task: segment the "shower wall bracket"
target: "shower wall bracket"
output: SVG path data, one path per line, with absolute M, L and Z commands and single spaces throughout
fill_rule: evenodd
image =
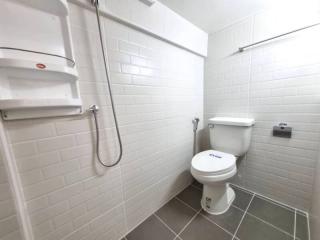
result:
M 36 1 L 4 0 L 0 12 L 0 107 L 2 118 L 6 120 L 59 116 L 79 114 L 82 112 L 82 105 L 79 88 L 78 79 L 78 73 L 75 65 L 68 13 L 68 6 L 66 0 Z M 5 25 L 8 21 L 11 23 L 9 27 Z

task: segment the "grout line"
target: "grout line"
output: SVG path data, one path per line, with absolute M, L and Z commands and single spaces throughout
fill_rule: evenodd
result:
M 258 197 L 262 197 L 263 198 L 269 202 L 273 203 L 274 204 L 287 209 L 293 212 L 296 210 L 297 210 L 303 213 L 307 214 L 307 212 L 301 210 L 284 203 L 281 202 L 273 199 L 262 194 L 252 191 L 240 186 L 233 183 L 230 185 L 233 185 L 238 188 L 255 195 Z
M 249 117 L 252 109 L 251 103 L 252 91 L 251 93 L 253 81 L 253 51 L 251 51 L 248 53 L 249 57 L 249 76 L 247 90 L 248 91 L 247 102 L 248 106 L 247 107 L 247 117 Z M 250 37 L 250 41 L 253 42 L 255 34 L 255 27 L 256 23 L 255 18 L 256 16 L 254 15 L 247 18 L 251 21 L 250 28 L 251 28 Z M 247 161 L 247 154 L 245 154 L 245 159 L 243 160 Z
M 296 230 L 297 216 L 297 210 L 295 210 L 294 221 L 294 235 L 293 233 L 294 240 L 296 239 Z
M 293 235 L 287 232 L 272 224 L 252 214 L 248 212 L 247 211 L 247 215 L 248 215 L 266 224 L 267 225 L 271 226 L 270 227 L 274 228 L 279 231 L 289 236 L 293 237 Z
M 103 19 L 107 19 L 123 25 L 131 30 L 137 31 L 146 35 L 166 43 L 170 45 L 186 51 L 200 57 L 205 58 L 205 54 L 200 51 L 191 49 L 192 48 L 187 47 L 182 44 L 178 43 L 149 30 L 148 29 L 137 24 L 131 22 L 107 10 L 99 10 L 100 14 Z M 67 1 L 87 10 L 89 10 L 89 13 L 93 11 L 92 7 L 88 4 L 81 1 L 73 0 L 69 0 Z M 73 24 L 77 26 L 79 25 L 77 24 Z M 78 27 L 82 28 L 82 25 Z M 140 43 L 136 45 L 140 46 Z
M 189 221 L 181 230 L 177 235 L 175 239 L 174 240 L 176 240 L 177 238 L 181 238 L 179 236 L 188 226 L 188 224 L 189 226 L 191 222 L 199 215 L 202 210 L 201 208 Z
M 126 236 L 130 233 L 146 220 L 156 212 L 169 202 L 173 199 L 174 199 L 176 195 L 177 195 L 186 189 L 189 185 L 187 186 L 182 189 L 177 191 L 174 195 L 174 196 L 169 199 L 162 204 L 153 212 L 149 215 L 146 217 L 142 219 L 144 220 L 139 221 L 139 223 L 134 226 L 134 227 L 127 231 Z M 160 182 L 160 181 L 156 183 L 150 187 L 143 191 L 144 192 L 151 188 L 153 186 Z M 125 201 L 127 201 L 131 199 L 131 198 L 129 199 Z
M 232 185 L 237 188 L 253 195 L 251 200 L 243 216 L 243 217 L 247 214 L 257 219 L 270 226 L 287 235 L 294 237 L 295 240 L 296 236 L 296 217 L 297 211 L 299 211 L 306 214 L 307 218 L 308 230 L 308 235 L 309 239 L 307 240 L 310 240 L 310 228 L 308 214 L 307 212 L 301 210 L 291 206 L 275 200 L 270 198 L 263 195 L 239 186 L 233 183 L 229 183 Z M 294 234 L 291 234 L 258 217 L 252 214 L 247 212 L 248 209 L 252 201 L 254 196 L 262 198 L 266 201 L 276 205 L 294 213 Z M 201 213 L 200 214 L 208 220 L 213 223 L 227 232 L 229 232 L 228 231 L 224 229 Z M 191 185 L 191 186 L 197 189 L 201 190 L 203 190 L 192 184 Z M 241 209 L 236 206 L 232 205 L 234 207 L 243 212 L 245 211 Z M 242 218 L 238 227 L 240 227 L 240 223 L 241 224 L 243 220 Z M 236 238 L 235 234 L 233 239 L 237 239 L 237 236 Z M 239 229 L 237 229 L 236 234 L 238 230 Z M 188 204 L 185 205 L 189 206 Z M 182 201 L 179 199 L 178 199 L 178 200 Z
M 225 229 L 221 226 L 216 223 L 212 220 L 203 214 L 201 213 L 202 211 L 202 207 L 200 210 L 200 213 L 199 214 L 205 218 L 207 220 L 221 229 L 226 232 L 230 235 L 233 236 L 233 234 L 229 232 L 229 231 Z M 182 200 L 177 197 L 176 198 L 177 200 L 188 207 L 194 210 L 195 211 L 199 211 L 195 209 L 188 204 L 186 203 Z M 191 184 L 191 186 L 199 190 L 203 190 L 201 189 L 200 189 L 197 187 Z M 238 208 L 240 210 L 243 212 L 244 212 L 243 210 Z M 230 206 L 231 207 L 234 205 Z
M 270 203 L 283 208 L 289 211 L 294 213 L 294 212 L 299 209 L 297 209 L 294 207 L 292 207 L 278 201 L 274 200 L 271 198 L 264 196 L 260 194 L 256 194 L 257 197 Z
M 252 196 L 250 201 L 242 217 L 238 226 L 239 227 L 237 227 L 232 239 L 233 240 L 237 238 L 236 235 L 240 227 L 240 226 L 242 223 L 249 208 L 251 204 L 251 203 L 253 200 L 255 196 L 255 194 L 252 195 L 254 196 Z
M 199 210 L 195 209 L 188 204 L 184 202 L 184 201 L 180 199 L 176 196 L 175 199 L 176 199 L 180 202 L 186 206 L 190 208 L 196 212 Z M 202 209 L 202 208 L 201 207 L 201 209 Z
M 224 228 L 219 225 L 209 218 L 203 214 L 202 215 L 200 211 L 200 215 L 210 222 L 218 227 L 230 235 L 233 236 L 233 234 Z
M 199 187 L 194 185 L 193 186 L 193 182 L 190 186 L 199 190 L 201 191 L 204 190 Z
M 171 229 L 158 215 L 157 216 L 155 212 L 153 215 L 164 225 L 175 235 L 175 239 L 177 236 L 176 232 Z
M 237 185 L 233 183 L 229 183 L 229 186 L 232 187 L 238 188 L 237 189 L 245 192 L 252 195 L 254 194 L 254 192 L 247 189 L 243 187 Z
M 232 204 L 231 206 L 241 211 L 241 212 L 245 212 L 246 211 L 242 209 L 237 206 Z
M 269 197 L 263 195 L 256 192 L 252 191 L 240 186 L 233 183 L 231 183 L 229 184 L 241 190 L 246 192 L 247 193 L 254 195 L 258 197 L 263 198 L 262 200 L 264 200 L 268 202 L 278 206 L 286 209 L 289 211 L 294 212 L 298 211 L 304 213 L 308 218 L 308 213 L 306 212 L 291 206 L 281 202 L 273 199 Z M 233 206 L 243 211 L 243 210 L 234 205 L 231 206 Z M 191 185 L 194 187 L 200 190 L 198 187 Z M 260 219 L 257 217 L 256 217 L 256 218 Z M 252 215 L 251 213 L 250 215 Z
M 124 203 L 126 202 L 125 199 L 125 190 L 124 183 L 123 178 L 124 180 L 123 173 L 123 166 L 122 168 L 120 164 L 120 170 L 119 168 L 120 173 L 121 185 L 122 194 L 122 198 Z M 124 204 L 123 210 L 126 217 L 124 217 L 124 222 L 125 224 L 126 230 L 127 232 L 128 230 L 128 228 L 127 209 Z M 126 237 L 128 233 L 126 232 L 124 237 L 125 240 L 127 240 L 127 238 Z
M 65 240 L 66 239 L 76 232 L 80 229 L 85 228 L 83 227 L 88 226 L 98 218 L 100 217 L 97 217 L 90 220 L 90 221 L 84 224 L 79 228 L 74 230 L 63 237 L 62 240 Z M 115 209 L 122 206 L 123 205 L 125 204 L 122 202 L 117 205 L 113 207 L 112 208 L 107 210 L 108 211 L 102 212 L 103 213 L 99 216 L 101 217 L 106 215 Z M 50 232 L 45 235 L 46 237 L 52 232 Z

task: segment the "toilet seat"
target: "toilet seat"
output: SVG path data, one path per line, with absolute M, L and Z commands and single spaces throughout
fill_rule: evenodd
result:
M 210 214 L 218 215 L 222 214 L 228 210 L 234 200 L 235 196 L 234 191 L 230 187 L 227 182 L 237 173 L 236 158 L 234 155 L 218 151 L 212 150 L 201 152 L 194 156 L 191 162 L 191 173 L 194 178 L 198 181 L 203 184 L 203 191 L 201 201 L 201 205 L 204 210 Z
M 236 158 L 234 155 L 218 151 L 212 150 L 208 150 L 199 153 L 193 157 L 191 164 L 191 169 L 194 174 L 199 175 L 210 177 L 225 175 L 229 175 L 229 173 L 236 171 Z

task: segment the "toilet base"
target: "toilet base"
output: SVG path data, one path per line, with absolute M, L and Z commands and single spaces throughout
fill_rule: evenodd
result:
M 204 185 L 203 190 L 202 198 L 201 201 L 201 205 L 204 210 L 210 214 L 217 215 L 225 213 L 229 209 L 233 202 L 235 198 L 235 193 L 233 189 L 226 183 L 220 183 L 222 184 Z

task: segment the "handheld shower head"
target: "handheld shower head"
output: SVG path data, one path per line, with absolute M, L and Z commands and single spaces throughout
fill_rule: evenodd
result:
M 198 124 L 200 120 L 200 119 L 196 117 L 192 120 L 193 126 L 193 138 L 194 136 L 193 143 L 193 155 L 197 154 L 196 153 L 196 147 L 197 143 L 196 142 L 197 138 L 196 138 L 198 126 Z
M 198 124 L 200 120 L 199 118 L 195 118 L 192 120 L 193 125 L 193 129 L 194 133 L 196 130 L 197 132 Z

